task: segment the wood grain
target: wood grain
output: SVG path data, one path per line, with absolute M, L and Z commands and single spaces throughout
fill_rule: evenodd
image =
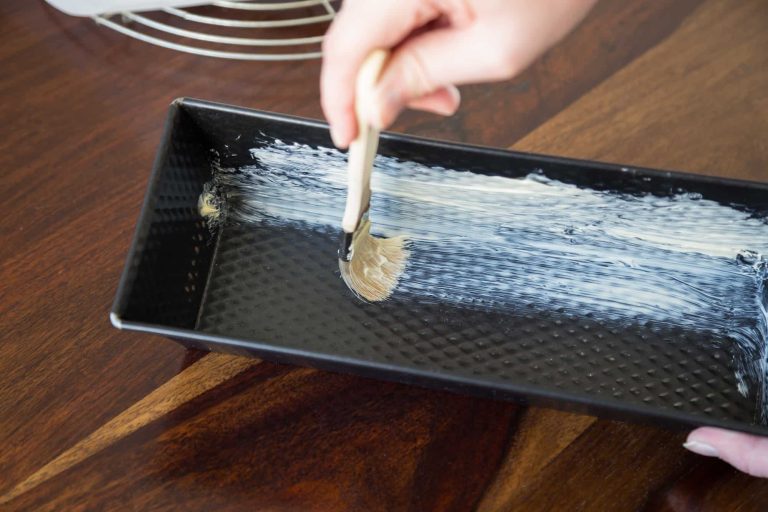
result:
M 641 166 L 665 168 L 764 181 L 768 178 L 768 82 L 768 73 L 758 71 L 768 69 L 768 52 L 754 51 L 757 47 L 768 48 L 768 2 L 711 2 L 696 11 L 674 34 L 631 63 L 514 145 L 516 149 L 534 152 L 546 151 L 573 157 L 619 162 Z
M 155 48 L 57 12 L 42 2 L 10 0 L 0 3 L 0 122 L 0 187 L 8 205 L 0 219 L 0 481 L 1 510 L 636 510 L 671 511 L 766 510 L 768 482 L 741 475 L 723 463 L 689 454 L 679 446 L 686 434 L 255 361 L 191 352 L 160 338 L 116 331 L 106 317 L 132 233 L 168 104 L 175 97 L 188 96 L 319 118 L 318 62 L 257 64 L 206 59 Z M 503 84 L 467 87 L 459 115 L 447 120 L 416 113 L 405 114 L 395 128 L 412 133 L 541 152 L 768 181 L 768 51 L 768 11 L 763 0 L 658 1 L 654 2 L 601 2 L 580 28 L 517 79 Z
M 414 388 L 261 363 L 105 450 L 12 502 L 18 509 L 67 510 L 90 506 L 108 511 L 119 507 L 125 496 L 132 495 L 134 508 L 239 510 L 258 504 L 267 509 L 330 510 L 466 510 L 479 498 L 504 451 L 508 425 L 515 411 L 514 406 L 443 395 Z M 136 478 L 123 477 L 135 472 Z
M 539 473 L 562 454 L 563 450 L 569 447 L 591 426 L 597 421 L 595 417 L 570 414 L 552 410 L 533 408 L 526 410 L 517 426 L 512 444 L 506 454 L 504 462 L 497 472 L 494 483 L 486 491 L 478 508 L 478 512 L 505 510 L 511 510 L 512 503 L 516 498 L 519 492 L 529 484 L 531 476 Z
M 258 360 L 235 357 L 223 354 L 211 354 L 203 357 L 118 415 L 78 442 L 14 487 L 7 494 L 0 496 L 0 505 L 6 503 L 104 449 L 148 424 L 173 411 L 181 405 L 212 389 L 251 366 L 258 364 Z

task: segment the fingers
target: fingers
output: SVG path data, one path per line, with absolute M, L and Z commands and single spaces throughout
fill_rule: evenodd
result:
M 447 116 L 453 115 L 459 107 L 460 101 L 460 94 L 458 89 L 452 85 L 442 87 L 433 92 L 410 101 L 407 105 L 410 108 Z
M 381 129 L 388 127 L 404 107 L 411 105 L 418 105 L 422 98 L 435 94 L 442 90 L 452 91 L 449 86 L 508 78 L 516 72 L 513 61 L 506 61 L 502 51 L 489 40 L 487 49 L 477 42 L 488 38 L 478 38 L 473 28 L 465 29 L 451 27 L 430 31 L 411 38 L 393 52 L 374 92 L 375 104 L 370 110 L 373 124 Z M 448 108 L 449 105 L 458 107 L 458 98 L 450 98 L 445 95 L 437 113 L 452 114 L 455 109 Z M 434 97 L 425 103 L 434 106 Z
M 718 457 L 743 472 L 758 477 L 768 478 L 768 438 L 762 437 L 710 427 L 702 427 L 691 432 L 683 446 L 697 454 L 714 457 Z
M 331 127 L 331 134 L 337 147 L 346 147 L 356 137 L 357 129 L 354 111 L 354 87 L 356 75 L 364 59 L 375 49 L 391 49 L 398 45 L 417 29 L 434 20 L 444 20 L 453 27 L 464 26 L 471 21 L 473 14 L 466 0 L 414 0 L 405 2 L 396 0 L 347 0 L 328 31 L 323 44 L 323 66 L 321 74 L 321 100 L 324 113 Z M 428 109 L 446 112 L 448 103 L 443 95 L 440 100 L 433 98 L 426 102 Z
M 445 86 L 498 81 L 512 78 L 566 34 L 586 15 L 594 0 L 583 0 L 579 2 L 560 2 L 554 7 L 547 2 L 500 0 L 495 2 L 476 2 L 472 4 L 475 10 L 466 16 L 444 23 L 436 23 L 436 28 L 412 36 L 395 49 L 377 87 L 372 121 L 378 128 L 383 129 L 390 125 L 405 106 Z
M 478 2 L 467 0 L 346 0 L 324 41 L 321 81 L 322 107 L 331 127 L 334 143 L 345 148 L 357 133 L 354 104 L 354 85 L 357 72 L 365 57 L 375 49 L 392 50 L 391 58 L 381 77 L 372 102 L 363 109 L 371 114 L 371 123 L 382 129 L 390 125 L 402 109 L 409 105 L 440 113 L 453 113 L 458 99 L 450 96 L 448 86 L 504 80 L 513 77 L 571 30 L 585 15 L 595 0 L 548 2 L 531 2 L 524 0 L 501 0 Z
M 331 133 L 335 144 L 340 147 L 346 147 L 356 134 L 357 129 L 354 113 L 354 86 L 357 72 L 364 60 L 371 51 L 380 48 L 390 48 L 396 45 L 421 23 L 426 23 L 433 12 L 419 8 L 420 2 L 410 2 L 406 3 L 389 0 L 372 1 L 363 0 L 346 2 L 329 29 L 323 43 L 323 65 L 321 75 L 321 102 L 324 113 L 331 127 Z

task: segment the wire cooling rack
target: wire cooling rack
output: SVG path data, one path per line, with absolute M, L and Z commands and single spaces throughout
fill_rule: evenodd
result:
M 96 23 L 147 43 L 178 51 L 216 58 L 256 61 L 278 61 L 314 59 L 321 57 L 320 44 L 328 24 L 337 13 L 333 4 L 338 0 L 302 0 L 274 2 L 235 0 L 220 0 L 203 7 L 185 8 L 167 8 L 157 11 L 139 13 L 125 12 L 93 16 Z

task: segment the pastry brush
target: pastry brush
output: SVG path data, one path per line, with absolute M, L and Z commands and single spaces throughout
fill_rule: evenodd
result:
M 342 226 L 343 231 L 339 251 L 339 266 L 342 278 L 349 288 L 360 298 L 372 302 L 385 300 L 393 292 L 404 269 L 408 255 L 405 238 L 401 236 L 388 238 L 372 236 L 369 215 L 371 194 L 370 185 L 373 163 L 378 145 L 379 131 L 371 126 L 365 113 L 373 102 L 373 90 L 389 55 L 385 50 L 376 50 L 367 57 L 358 73 L 356 82 L 355 109 L 358 127 L 358 135 L 350 145 L 348 160 L 348 192 Z

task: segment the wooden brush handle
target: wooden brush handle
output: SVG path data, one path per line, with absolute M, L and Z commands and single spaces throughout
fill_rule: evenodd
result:
M 356 83 L 355 108 L 358 127 L 358 134 L 355 140 L 350 144 L 348 159 L 348 191 L 346 205 L 342 225 L 343 230 L 348 233 L 353 233 L 358 226 L 361 217 L 368 208 L 370 199 L 370 183 L 373 161 L 375 157 L 378 145 L 379 131 L 369 125 L 364 114 L 373 102 L 373 91 L 389 53 L 384 50 L 375 50 L 365 60 L 358 73 Z

